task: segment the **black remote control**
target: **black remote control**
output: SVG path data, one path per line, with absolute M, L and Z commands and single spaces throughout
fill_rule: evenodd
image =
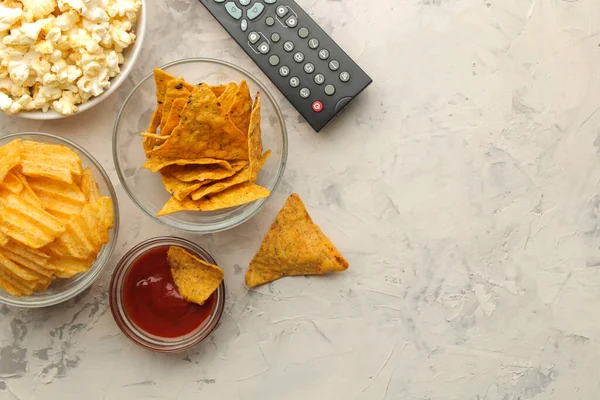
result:
M 204 5 L 271 80 L 317 132 L 319 131 L 355 97 L 372 82 L 368 75 L 341 49 L 305 11 L 292 0 L 199 0 Z

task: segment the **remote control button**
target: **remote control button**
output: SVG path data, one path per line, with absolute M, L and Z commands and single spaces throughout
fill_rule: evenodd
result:
M 273 4 L 277 1 L 275 0 L 265 0 L 263 1 L 267 4 Z
M 271 36 L 271 40 L 276 43 L 280 41 L 281 38 L 279 34 L 277 33 L 273 33 Z
M 292 15 L 286 20 L 286 24 L 287 26 L 292 28 L 296 27 L 298 22 L 296 17 Z
M 336 90 L 334 86 L 332 85 L 326 85 L 324 90 L 326 95 L 331 96 L 335 94 Z
M 348 82 L 350 79 L 350 73 L 349 73 L 345 71 L 343 72 L 341 72 L 339 76 L 340 81 L 344 82 Z
M 323 74 L 316 74 L 314 78 L 314 82 L 319 85 L 321 85 L 325 82 L 325 78 Z
M 289 52 L 293 51 L 295 47 L 294 43 L 290 41 L 286 41 L 283 45 L 283 47 L 286 52 Z
M 339 69 L 340 65 L 338 61 L 337 60 L 333 60 L 329 62 L 329 69 L 333 71 L 337 71 Z
M 304 98 L 305 99 L 309 97 L 310 95 L 310 90 L 307 88 L 302 88 L 299 93 L 300 93 L 300 97 Z
M 305 57 L 303 53 L 301 52 L 296 52 L 294 55 L 294 60 L 298 63 L 302 63 L 304 61 Z
M 325 60 L 329 58 L 329 51 L 325 49 L 321 49 L 318 54 L 320 59 L 323 60 Z
M 321 112 L 323 109 L 323 105 L 321 101 L 314 101 L 312 105 L 312 110 L 317 113 Z
M 247 12 L 247 16 L 249 20 L 253 20 L 259 17 L 263 11 L 264 11 L 265 7 L 262 3 L 255 3 Z
M 300 28 L 298 32 L 299 37 L 304 39 L 304 38 L 308 37 L 309 33 L 309 30 L 307 28 L 303 27 L 304 28 Z
M 270 65 L 275 66 L 279 64 L 280 60 L 280 58 L 276 55 L 272 55 L 269 57 L 269 61 Z
M 269 26 L 273 26 L 275 23 L 275 19 L 272 17 L 267 17 L 265 21 L 266 25 Z
M 248 39 L 251 44 L 253 44 L 257 43 L 260 39 L 260 35 L 256 32 L 250 32 L 249 36 L 248 34 Z
M 216 3 L 222 3 L 226 0 L 215 0 Z
M 287 7 L 282 5 L 277 7 L 276 12 L 279 17 L 283 17 L 288 13 L 288 9 Z
M 300 85 L 300 81 L 299 78 L 295 77 L 291 77 L 289 81 L 290 86 L 294 88 L 298 87 Z
M 248 21 L 246 19 L 242 19 L 240 27 L 243 32 L 247 31 L 248 27 Z
M 225 4 L 225 6 L 226 10 L 230 16 L 237 20 L 239 20 L 242 16 L 242 10 L 239 8 L 237 6 L 234 2 L 229 2 Z
M 258 47 L 259 52 L 263 54 L 267 54 L 270 50 L 270 48 L 269 44 L 265 41 L 263 41 Z
M 312 74 L 314 72 L 315 68 L 314 64 L 313 64 L 309 62 L 304 65 L 304 71 L 308 74 Z
M 251 0 L 239 0 L 239 1 L 242 6 L 246 6 L 250 4 Z
M 290 71 L 289 67 L 285 66 L 281 66 L 283 67 L 280 67 L 279 72 L 280 76 L 285 77 L 287 77 L 289 75 Z
M 313 49 L 314 49 L 318 48 L 319 44 L 319 43 L 318 39 L 314 38 L 311 38 L 308 43 L 310 48 Z

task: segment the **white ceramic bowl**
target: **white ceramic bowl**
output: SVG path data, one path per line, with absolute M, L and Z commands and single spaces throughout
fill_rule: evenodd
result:
M 123 51 L 124 62 L 121 66 L 121 72 L 115 77 L 110 80 L 110 88 L 99 96 L 91 98 L 86 102 L 77 106 L 79 111 L 72 115 L 76 115 L 88 110 L 97 105 L 114 93 L 126 79 L 132 70 L 141 52 L 146 30 L 147 14 L 147 4 L 146 0 L 142 0 L 142 5 L 134 32 L 137 37 L 133 45 Z M 39 109 L 34 111 L 22 111 L 14 115 L 23 119 L 41 120 L 55 120 L 69 117 L 71 115 L 64 115 L 51 110 L 44 112 Z

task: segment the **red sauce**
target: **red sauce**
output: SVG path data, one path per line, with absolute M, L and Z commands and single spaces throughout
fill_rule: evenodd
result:
M 182 336 L 192 332 L 208 319 L 215 303 L 215 293 L 203 305 L 187 302 L 179 293 L 173 279 L 167 260 L 168 245 L 152 249 L 138 257 L 133 263 L 124 279 L 123 296 L 123 302 L 124 310 L 132 321 L 141 329 L 155 336 L 171 338 Z

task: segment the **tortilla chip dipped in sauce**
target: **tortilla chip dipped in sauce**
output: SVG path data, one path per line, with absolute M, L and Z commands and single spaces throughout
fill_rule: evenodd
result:
M 330 272 L 343 271 L 348 268 L 348 263 L 335 247 L 312 220 L 300 198 L 297 194 L 292 194 L 278 214 L 275 221 L 264 239 L 260 249 L 251 262 L 245 280 L 248 287 L 255 287 L 287 276 L 306 275 L 322 275 Z
M 216 303 L 216 296 L 214 290 L 205 297 L 202 305 L 190 302 L 183 297 L 175 283 L 168 257 L 171 246 L 160 246 L 149 250 L 138 257 L 131 266 L 124 279 L 123 286 L 123 306 L 125 311 L 134 324 L 147 333 L 160 337 L 173 338 L 184 336 L 194 331 L 210 318 Z

